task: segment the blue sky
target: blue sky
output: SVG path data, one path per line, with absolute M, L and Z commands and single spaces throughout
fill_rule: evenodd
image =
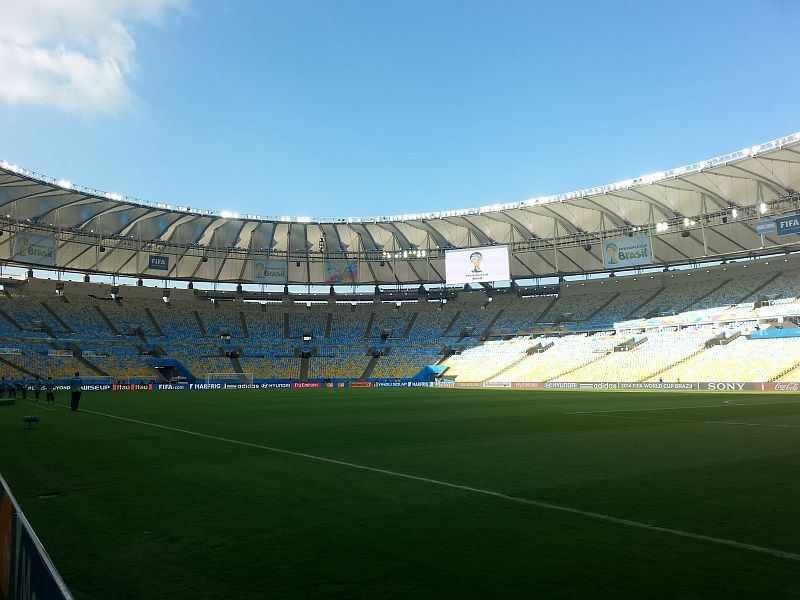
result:
M 514 201 L 608 183 L 708 158 L 800 130 L 800 63 L 793 40 L 800 29 L 800 3 L 791 0 L 662 2 L 371 1 L 77 0 L 4 0 L 0 10 L 0 158 L 55 177 L 148 200 L 265 215 L 362 216 L 457 208 Z

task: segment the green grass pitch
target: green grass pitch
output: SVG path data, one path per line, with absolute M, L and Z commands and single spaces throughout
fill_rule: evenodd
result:
M 64 392 L 55 410 L 23 403 L 0 407 L 0 469 L 77 599 L 437 598 L 800 598 L 800 400 L 792 395 L 552 392 L 439 389 L 325 390 L 84 393 L 81 408 L 91 412 L 69 413 Z M 39 413 L 42 422 L 27 431 L 20 417 Z

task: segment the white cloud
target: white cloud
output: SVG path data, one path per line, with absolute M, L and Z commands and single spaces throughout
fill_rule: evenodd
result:
M 184 10 L 190 0 L 0 0 L 0 102 L 15 104 L 31 104 L 51 106 L 67 112 L 86 113 L 113 113 L 128 106 L 134 98 L 127 81 L 135 69 L 134 54 L 136 46 L 129 30 L 131 24 L 137 22 L 161 25 L 169 10 Z

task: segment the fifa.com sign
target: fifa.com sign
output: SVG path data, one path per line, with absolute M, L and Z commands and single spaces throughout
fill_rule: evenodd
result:
M 617 269 L 647 265 L 652 263 L 652 250 L 649 236 L 639 236 L 625 237 L 606 239 L 602 244 L 604 267 L 607 269 Z

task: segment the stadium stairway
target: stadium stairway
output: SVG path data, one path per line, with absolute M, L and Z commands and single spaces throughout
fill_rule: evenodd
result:
M 358 381 L 366 381 L 370 377 L 376 366 L 381 356 L 380 354 L 376 355 L 373 355 L 367 365 L 364 371 Z
M 690 312 L 694 307 L 699 305 L 702 301 L 714 294 L 723 287 L 728 284 L 733 280 L 730 279 L 726 279 L 719 285 L 715 287 L 707 293 L 701 296 L 685 307 L 680 312 Z
M 291 339 L 291 332 L 290 313 L 285 311 L 284 315 L 283 338 L 286 339 Z
M 419 316 L 419 312 L 414 312 L 403 334 L 403 339 L 408 339 L 410 335 Z
M 19 331 L 24 331 L 24 329 L 20 323 L 13 318 L 7 313 L 4 310 L 0 309 L 0 315 L 4 318 Z
M 436 361 L 433 366 L 439 366 L 446 360 L 455 353 L 450 347 L 445 346 L 440 353 L 439 357 Z M 445 367 L 445 371 L 448 367 Z
M 542 312 L 537 318 L 538 322 L 543 322 L 544 319 L 553 308 L 559 300 L 559 295 L 555 295 Z
M 588 323 L 592 323 L 594 318 L 599 314 L 607 307 L 617 299 L 622 294 L 618 293 L 614 293 L 614 294 L 608 301 L 604 303 L 595 310 L 584 319 L 584 322 Z
M 774 376 L 769 378 L 768 381 L 772 382 L 773 381 L 779 381 L 782 377 L 791 372 L 799 368 L 800 368 L 800 362 L 799 362 L 785 369 L 780 372 Z
M 590 360 L 567 370 L 556 375 L 546 380 L 547 381 L 553 381 L 579 370 L 606 357 L 606 356 L 612 352 L 600 352 L 598 357 Z
M 758 295 L 763 289 L 765 289 L 775 281 L 775 280 L 784 275 L 784 271 L 778 271 L 777 273 L 761 285 L 747 294 L 747 295 L 740 299 L 738 303 L 743 303 L 749 301 L 756 301 L 763 300 L 763 298 L 759 298 Z
M 99 367 L 81 355 L 75 357 L 79 362 L 87 367 L 91 371 L 96 375 L 101 376 L 108 376 L 108 373 L 104 371 Z
M 100 306 L 93 306 L 103 321 L 114 335 L 122 335 L 120 331 L 116 327 L 112 321 L 109 318 L 102 310 Z
M 75 333 L 73 329 L 63 320 L 59 316 L 46 302 L 40 302 L 41 306 L 52 316 L 56 323 L 60 325 L 64 331 L 71 333 Z
M 510 364 L 507 365 L 485 378 L 483 381 L 492 381 L 499 377 L 503 374 L 529 357 L 531 355 L 526 353 L 521 356 L 516 360 Z
M 492 329 L 495 324 L 498 320 L 504 313 L 504 309 L 500 309 L 492 319 L 483 331 L 482 330 L 481 336 L 485 337 L 491 335 Z
M 462 313 L 462 311 L 458 310 L 453 317 L 445 330 L 442 335 L 443 337 L 448 335 L 450 331 L 453 327 Z
M 163 337 L 164 333 L 160 326 L 160 325 L 154 315 L 148 307 L 145 307 L 145 312 L 158 335 Z
M 0 363 L 34 378 L 42 378 L 42 375 L 29 370 L 9 360 L 2 356 L 0 356 Z
M 707 350 L 709 346 L 702 347 L 691 354 L 652 373 L 638 380 L 640 382 L 650 381 L 658 377 L 662 374 L 677 366 L 682 364 L 694 358 Z
M 243 337 L 250 338 L 249 328 L 247 322 L 246 317 L 243 311 L 240 311 L 239 314 L 241 322 L 242 332 Z
M 362 337 L 366 339 L 370 337 L 376 318 L 376 312 L 371 312 L 365 331 Z
M 333 313 L 328 313 L 327 315 L 324 336 L 325 339 L 331 339 L 332 328 L 333 322 Z
M 236 373 L 243 373 L 244 371 L 242 366 L 241 363 L 237 357 L 230 356 L 232 357 L 229 357 L 232 365 L 233 371 Z
M 649 304 L 654 300 L 667 288 L 661 287 L 656 290 L 653 294 L 647 297 L 644 301 L 639 304 L 633 309 L 626 314 L 622 320 L 627 320 L 632 319 L 638 314 L 640 310 Z
M 309 377 L 310 365 L 310 358 L 307 356 L 302 356 L 300 362 L 300 370 L 299 377 L 301 382 L 307 382 Z
M 205 326 L 205 325 L 198 310 L 193 310 L 193 315 L 196 321 L 198 328 L 200 332 L 202 337 L 208 337 L 208 333 Z

